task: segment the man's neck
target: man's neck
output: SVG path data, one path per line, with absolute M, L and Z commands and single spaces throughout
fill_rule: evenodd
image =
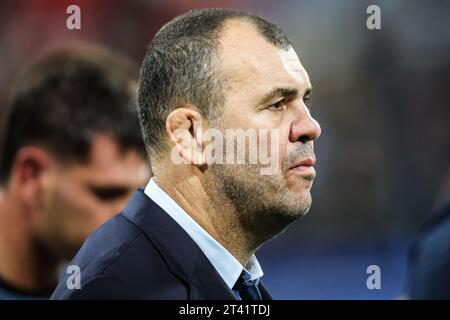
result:
M 233 206 L 225 201 L 220 201 L 220 207 L 213 205 L 218 202 L 211 198 L 211 190 L 207 191 L 206 187 L 198 177 L 192 176 L 187 179 L 178 179 L 174 180 L 164 175 L 164 177 L 154 177 L 155 182 L 197 222 L 202 228 L 225 248 L 244 266 L 245 266 L 255 250 L 249 243 L 245 231 L 240 223 L 237 215 Z
M 43 255 L 36 247 L 31 235 L 24 220 L 26 215 L 25 210 L 18 202 L 11 198 L 11 194 L 4 193 L 0 198 L 0 277 L 11 286 L 24 291 L 35 292 L 45 292 L 55 287 L 57 283 L 57 272 L 59 263 L 53 259 Z

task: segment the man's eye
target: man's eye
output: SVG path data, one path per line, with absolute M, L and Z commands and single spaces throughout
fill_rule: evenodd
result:
M 283 99 L 268 107 L 268 110 L 273 111 L 279 111 L 283 110 L 286 104 L 286 101 Z
M 93 187 L 92 186 L 91 191 L 99 200 L 106 201 L 112 201 L 123 197 L 124 196 L 128 194 L 129 190 L 125 188 L 116 187 L 106 188 L 97 188 Z

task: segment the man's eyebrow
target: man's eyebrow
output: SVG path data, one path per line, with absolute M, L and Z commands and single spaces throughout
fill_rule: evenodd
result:
M 263 105 L 278 97 L 293 97 L 298 96 L 299 92 L 300 91 L 296 88 L 280 87 L 272 89 L 269 93 L 268 93 L 263 96 L 259 101 L 258 106 Z M 304 97 L 310 95 L 311 91 L 312 91 L 312 87 L 308 87 L 305 91 Z
M 313 88 L 312 86 L 310 87 L 309 87 L 306 89 L 303 97 L 310 96 Z
M 128 194 L 131 190 L 129 186 L 123 185 L 88 185 L 89 190 L 99 198 L 105 200 L 109 200 L 121 197 Z

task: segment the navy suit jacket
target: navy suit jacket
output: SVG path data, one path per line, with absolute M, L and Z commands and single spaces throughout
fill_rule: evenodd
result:
M 77 265 L 80 269 L 81 289 L 69 289 L 66 283 L 71 274 L 65 274 L 53 294 L 51 299 L 221 299 L 235 299 L 233 294 L 202 251 L 181 226 L 139 189 L 133 195 L 125 210 L 106 223 L 88 238 L 70 265 Z M 260 289 L 263 299 L 271 299 L 270 295 L 260 282 Z
M 450 279 L 449 275 L 450 267 L 450 201 L 444 205 L 434 210 L 433 211 L 430 218 L 421 229 L 421 230 L 409 253 L 409 276 L 408 291 L 410 299 L 450 299 Z

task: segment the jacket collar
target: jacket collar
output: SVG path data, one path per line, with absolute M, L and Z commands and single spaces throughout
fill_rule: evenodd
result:
M 188 284 L 190 292 L 190 299 L 235 299 L 234 295 L 211 264 L 207 258 L 196 244 L 182 228 L 166 213 L 139 189 L 133 195 L 129 203 L 122 213 L 124 217 L 137 226 L 155 246 L 161 254 L 172 273 Z

